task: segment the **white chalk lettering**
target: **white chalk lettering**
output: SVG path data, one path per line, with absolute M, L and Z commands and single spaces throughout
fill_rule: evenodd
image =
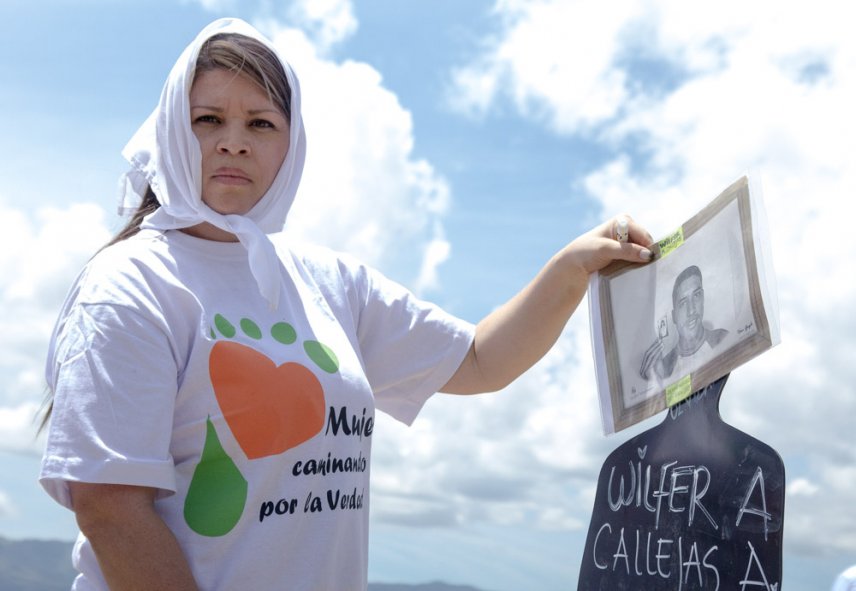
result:
M 609 506 L 612 511 L 617 511 L 623 506 L 631 504 L 634 496 L 634 489 L 636 486 L 636 472 L 631 461 L 630 463 L 630 470 L 631 484 L 625 498 L 625 479 L 623 475 L 620 477 L 619 484 L 618 496 L 617 500 L 613 500 L 612 493 L 612 483 L 615 470 L 614 466 L 611 468 L 607 493 Z
M 718 550 L 718 546 L 715 545 L 708 550 L 705 554 L 702 560 L 702 563 L 704 567 L 712 571 L 716 579 L 716 584 L 713 591 L 718 591 L 720 583 L 720 579 L 718 569 L 712 564 L 708 562 L 708 558 L 714 551 Z
M 608 568 L 608 564 L 604 563 L 604 564 L 599 563 L 597 559 L 597 555 L 598 541 L 604 529 L 608 529 L 611 534 L 612 530 L 610 523 L 604 523 L 599 529 L 594 541 L 592 549 L 593 561 L 596 567 L 601 570 L 604 570 Z
M 735 493 L 731 483 L 724 490 L 707 465 L 664 461 L 659 464 L 645 463 L 648 446 L 638 446 L 638 458 L 620 461 L 602 473 L 598 513 L 603 516 L 618 513 L 611 522 L 604 522 L 595 532 L 590 556 L 596 571 L 608 578 L 612 572 L 618 581 L 637 580 L 633 588 L 667 588 L 679 591 L 699 589 L 718 591 L 723 587 L 740 591 L 779 591 L 780 583 L 769 580 L 761 561 L 765 554 L 758 554 L 755 547 L 738 534 L 741 529 L 760 539 L 761 527 L 767 542 L 774 527 L 771 512 L 776 508 L 768 506 L 764 472 L 760 466 L 739 481 Z
M 763 587 L 767 591 L 777 591 L 778 587 L 778 582 L 772 585 L 768 582 L 763 568 L 752 544 L 747 541 L 750 552 L 746 570 L 743 579 L 740 581 L 741 591 L 745 591 L 747 586 Z M 762 578 L 759 580 L 749 578 L 754 565 Z
M 660 514 L 661 504 L 663 497 L 668 496 L 669 492 L 665 490 L 666 475 L 670 467 L 676 464 L 678 462 L 670 462 L 661 466 L 660 482 L 659 487 L 653 494 L 657 500 L 656 505 L 655 529 L 659 529 Z
M 657 574 L 656 570 L 652 570 L 650 563 L 651 551 L 651 532 L 648 532 L 646 546 L 646 572 L 650 577 Z
M 674 540 L 661 538 L 657 540 L 657 553 L 655 557 L 657 561 L 657 571 L 662 578 L 668 579 L 671 575 L 671 571 L 665 573 L 662 571 L 661 564 L 663 560 L 669 561 L 671 553 L 663 554 L 662 546 L 666 544 L 670 545 L 674 543 Z
M 689 476 L 693 471 L 693 466 L 682 466 L 672 470 L 671 475 L 671 482 L 669 494 L 669 512 L 683 512 L 686 507 L 676 507 L 674 503 L 675 495 L 682 494 L 689 492 L 689 485 L 677 485 L 679 479 L 684 476 Z
M 698 555 L 698 551 L 697 542 L 694 541 L 691 545 L 689 555 L 686 561 L 681 562 L 684 569 L 684 576 L 682 577 L 683 583 L 688 584 L 691 568 L 695 567 L 699 586 L 703 586 L 703 579 L 701 569 L 701 562 Z M 679 543 L 679 551 L 681 547 Z M 679 584 L 679 589 L 681 588 Z
M 689 511 L 689 525 L 692 526 L 696 507 L 698 507 L 716 531 L 718 529 L 718 525 L 710 514 L 701 502 L 702 497 L 706 494 L 711 480 L 711 476 L 709 470 L 704 466 L 700 466 L 693 472 L 692 499 Z M 699 474 L 706 474 L 706 479 L 704 484 L 704 488 L 699 493 L 698 481 L 699 483 Z
M 636 528 L 636 545 L 634 555 L 634 572 L 637 576 L 641 576 L 643 573 L 639 569 L 639 559 L 640 537 L 640 531 Z
M 611 511 L 618 511 L 624 506 L 632 505 L 635 497 L 635 507 L 643 506 L 647 510 L 654 513 L 655 507 L 649 503 L 649 495 L 651 476 L 651 466 L 647 464 L 644 471 L 645 475 L 643 481 L 643 468 L 641 460 L 635 466 L 631 460 L 629 466 L 629 486 L 625 491 L 625 475 L 621 476 L 618 482 L 617 498 L 613 498 L 613 482 L 615 474 L 615 467 L 611 467 L 607 490 L 607 500 Z
M 744 514 L 755 515 L 761 517 L 764 521 L 764 538 L 767 542 L 768 534 L 768 525 L 772 515 L 767 511 L 763 473 L 761 467 L 758 467 L 748 488 L 741 504 L 736 521 L 736 526 L 739 527 Z M 749 507 L 748 504 L 756 487 L 760 483 L 760 492 L 761 508 Z
M 677 590 L 681 591 L 686 583 L 687 588 L 695 588 L 695 581 L 698 581 L 699 588 L 719 590 L 720 578 L 718 569 L 713 559 L 718 546 L 712 546 L 703 553 L 704 548 L 699 541 L 687 540 L 683 537 L 656 539 L 656 547 L 652 548 L 652 531 L 647 532 L 644 543 L 642 533 L 639 529 L 629 529 L 621 528 L 617 534 L 613 534 L 613 527 L 608 522 L 601 525 L 595 536 L 591 556 L 593 563 L 598 570 L 614 572 L 633 577 L 654 577 L 673 581 L 677 577 Z M 631 570 L 629 557 L 632 551 L 634 558 L 634 566 Z M 640 556 L 644 552 L 644 569 Z M 634 548 L 628 547 L 635 543 Z
M 613 556 L 614 560 L 612 570 L 615 571 L 617 562 L 618 562 L 619 558 L 623 558 L 625 565 L 625 570 L 628 575 L 630 573 L 628 556 L 624 539 L 624 527 L 620 531 L 619 543 L 615 553 Z

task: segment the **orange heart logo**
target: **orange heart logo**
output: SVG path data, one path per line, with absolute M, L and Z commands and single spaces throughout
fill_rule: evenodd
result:
M 209 357 L 209 373 L 217 400 L 232 433 L 249 460 L 282 453 L 301 444 L 318 433 L 324 425 L 325 403 L 323 389 L 317 377 L 307 367 L 295 362 L 288 362 L 278 366 L 265 355 L 247 346 L 231 341 L 219 341 L 214 344 Z

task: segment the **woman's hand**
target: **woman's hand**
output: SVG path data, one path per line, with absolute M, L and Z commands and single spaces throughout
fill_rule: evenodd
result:
M 652 257 L 651 247 L 653 240 L 649 233 L 628 215 L 621 215 L 606 221 L 572 241 L 560 252 L 560 256 L 567 257 L 571 263 L 584 270 L 587 275 L 600 270 L 615 260 L 622 260 L 634 262 L 649 262 Z M 619 241 L 622 220 L 627 224 L 627 241 Z

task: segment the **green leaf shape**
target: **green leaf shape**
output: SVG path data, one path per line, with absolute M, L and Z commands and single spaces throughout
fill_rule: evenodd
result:
M 230 323 L 226 318 L 219 314 L 215 314 L 214 321 L 216 327 L 222 335 L 228 338 L 232 338 L 236 335 L 236 330 L 235 326 Z
M 293 344 L 297 338 L 296 331 L 291 324 L 284 322 L 278 322 L 271 327 L 270 331 L 273 338 L 277 341 L 283 344 Z
M 222 447 L 213 424 L 209 417 L 206 427 L 206 436 L 201 459 L 194 472 L 184 504 L 184 518 L 189 527 L 198 534 L 210 537 L 223 536 L 233 529 L 242 515 L 247 499 L 248 483 L 235 464 Z
M 262 339 L 262 332 L 258 325 L 251 320 L 247 318 L 243 318 L 240 322 L 241 328 L 246 335 L 256 340 Z
M 310 358 L 319 368 L 328 373 L 334 373 L 338 371 L 339 363 L 335 353 L 327 346 L 317 341 L 308 340 L 304 342 L 304 350 Z

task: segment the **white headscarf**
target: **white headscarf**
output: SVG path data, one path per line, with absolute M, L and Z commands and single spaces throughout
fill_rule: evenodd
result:
M 303 170 L 306 152 L 306 141 L 301 112 L 301 100 L 298 80 L 290 66 L 278 53 L 272 44 L 248 23 L 238 19 L 220 19 L 205 27 L 181 55 L 171 70 L 162 92 L 158 106 L 129 141 L 122 153 L 132 166 L 120 179 L 121 202 L 120 213 L 134 212 L 141 202 L 147 185 L 151 186 L 161 206 L 143 219 L 141 228 L 162 230 L 186 228 L 204 222 L 236 235 L 241 244 L 247 249 L 249 265 L 262 294 L 274 308 L 278 305 L 280 286 L 278 277 L 279 259 L 273 245 L 265 234 L 282 230 L 288 212 L 293 202 Z M 278 57 L 284 69 L 291 92 L 290 145 L 283 163 L 268 191 L 246 215 L 219 214 L 203 203 L 201 196 L 201 149 L 191 127 L 189 96 L 200 48 L 210 37 L 222 33 L 237 33 L 260 41 Z

